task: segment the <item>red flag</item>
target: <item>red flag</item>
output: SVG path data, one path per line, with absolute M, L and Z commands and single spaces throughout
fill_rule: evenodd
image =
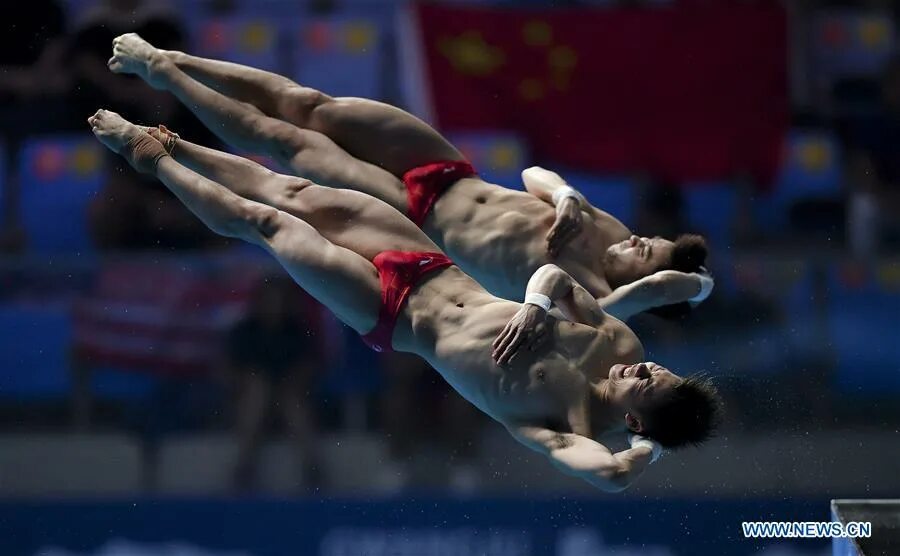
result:
M 654 9 L 576 9 L 547 11 L 432 5 L 417 6 L 416 17 L 436 124 L 448 131 L 507 128 L 524 133 L 539 158 L 599 171 L 612 172 L 648 171 L 661 178 L 673 180 L 723 179 L 748 170 L 767 182 L 774 175 L 788 115 L 786 15 L 775 3 L 754 4 L 712 3 L 699 6 L 685 5 Z

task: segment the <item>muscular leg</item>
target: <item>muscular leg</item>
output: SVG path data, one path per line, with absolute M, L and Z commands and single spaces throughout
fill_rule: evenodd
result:
M 98 139 L 111 150 L 122 153 L 134 166 L 153 173 L 197 216 L 214 232 L 261 245 L 273 254 L 299 284 L 357 332 L 366 333 L 374 327 L 380 305 L 380 285 L 376 270 L 370 261 L 380 252 L 386 250 L 421 251 L 438 251 L 437 246 L 418 228 L 385 203 L 354 191 L 333 190 L 300 180 L 288 192 L 293 200 L 291 212 L 304 218 L 298 218 L 276 208 L 246 199 L 185 167 L 169 156 L 162 156 L 155 165 L 148 162 L 163 154 L 162 145 L 140 129 L 114 113 L 101 110 L 89 120 Z
M 172 154 L 180 163 L 214 181 L 222 184 L 241 196 L 267 204 L 299 216 L 292 210 L 290 190 L 310 180 L 276 173 L 248 159 L 195 144 L 180 138 Z M 352 158 L 334 144 L 320 147 L 302 148 L 293 159 L 299 162 L 291 165 L 295 174 L 309 177 L 316 181 L 323 181 L 328 185 L 353 189 L 383 200 L 398 210 L 405 212 L 406 198 L 403 184 L 385 171 Z M 330 143 L 327 138 L 315 132 L 299 130 L 303 133 Z M 149 128 L 150 133 L 162 137 L 154 128 Z M 336 179 L 340 179 L 340 183 L 332 183 Z
M 220 235 L 239 238 L 262 246 L 270 252 L 302 287 L 358 332 L 365 333 L 374 327 L 380 305 L 380 286 L 375 268 L 370 261 L 359 254 L 330 242 L 307 223 L 274 208 L 245 199 L 186 168 L 170 157 L 164 156 L 155 165 L 147 164 L 148 140 L 163 148 L 148 135 L 116 114 L 101 110 L 89 120 L 95 135 L 110 150 L 121 153 L 136 167 L 153 172 L 182 202 L 212 230 Z
M 323 134 L 314 131 L 301 129 L 287 122 L 264 115 L 258 110 L 238 100 L 226 96 L 193 79 L 139 37 L 132 34 L 117 38 L 116 55 L 110 61 L 110 67 L 114 72 L 138 74 L 153 87 L 167 90 L 177 96 L 207 127 L 228 144 L 247 151 L 270 156 L 299 175 L 312 175 L 319 181 L 332 186 L 358 190 L 383 200 L 399 210 L 406 210 L 406 193 L 402 182 L 385 170 L 351 156 Z
M 335 244 L 349 248 L 371 259 L 379 252 L 386 249 L 434 251 L 438 249 L 418 228 L 389 206 L 369 196 L 353 191 L 341 191 L 319 186 L 307 179 L 276 173 L 248 159 L 204 147 L 179 139 L 173 151 L 176 160 L 192 170 L 225 187 L 242 197 L 263 203 L 297 217 L 310 224 Z M 359 234 L 360 227 L 368 227 L 377 231 Z M 161 137 L 152 127 L 150 132 Z
M 354 157 L 383 168 L 398 178 L 411 168 L 440 160 L 463 160 L 462 154 L 428 124 L 401 109 L 372 100 L 346 97 L 334 98 L 314 89 L 299 85 L 283 77 L 239 65 L 176 54 L 167 56 L 131 33 L 118 38 L 114 48 L 115 57 L 111 62 L 114 71 L 124 71 L 140 75 L 152 85 L 170 90 L 191 108 L 197 99 L 186 99 L 160 76 L 158 84 L 155 69 L 178 63 L 194 77 L 221 92 L 235 95 L 230 101 L 235 105 L 242 105 L 240 101 L 251 102 L 266 114 L 304 129 L 317 131 L 327 136 Z M 195 113 L 210 127 L 203 115 Z M 178 71 L 193 81 L 184 71 Z M 155 66 L 148 71 L 146 66 Z
M 255 68 L 230 62 L 201 58 L 177 51 L 159 51 L 170 59 L 180 69 L 196 80 L 224 95 L 254 106 L 266 115 L 278 118 L 289 108 L 286 104 L 287 97 L 284 93 L 298 86 L 295 82 L 283 76 Z

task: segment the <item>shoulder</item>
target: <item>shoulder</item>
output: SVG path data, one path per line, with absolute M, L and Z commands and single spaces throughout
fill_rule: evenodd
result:
M 610 345 L 615 356 L 627 360 L 642 361 L 644 358 L 644 350 L 641 342 L 633 330 L 623 322 L 615 318 L 608 318 L 608 323 L 603 326 L 608 327 L 608 331 L 610 335 Z

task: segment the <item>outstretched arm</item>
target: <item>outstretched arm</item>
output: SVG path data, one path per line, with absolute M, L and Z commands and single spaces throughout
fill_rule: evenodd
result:
M 527 349 L 534 351 L 547 339 L 545 322 L 547 313 L 552 305 L 556 305 L 568 320 L 596 327 L 603 321 L 605 314 L 596 301 L 585 288 L 580 285 L 571 276 L 556 265 L 546 264 L 538 269 L 529 280 L 523 305 L 493 342 L 493 357 L 498 365 L 503 365 L 510 361 L 520 350 Z
M 634 315 L 653 308 L 683 302 L 699 303 L 706 299 L 712 291 L 714 284 L 712 277 L 707 274 L 687 273 L 670 270 L 658 272 L 616 289 L 609 295 L 597 300 L 600 307 L 606 312 L 623 321 Z
M 565 473 L 582 479 L 602 490 L 609 492 L 618 492 L 623 490 L 635 481 L 649 465 L 659 456 L 661 450 L 645 440 L 635 442 L 632 448 L 614 454 L 603 445 L 589 438 L 571 433 L 562 433 L 539 427 L 525 426 L 507 427 L 509 431 L 518 441 L 532 449 L 547 456 L 556 467 Z

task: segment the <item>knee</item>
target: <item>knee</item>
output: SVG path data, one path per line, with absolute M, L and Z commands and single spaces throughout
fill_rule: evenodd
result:
M 266 205 L 255 205 L 249 211 L 246 219 L 248 223 L 252 228 L 254 232 L 264 238 L 272 238 L 279 229 L 280 211 L 273 207 Z
M 252 125 L 253 134 L 258 145 L 262 146 L 265 153 L 281 163 L 288 166 L 293 158 L 308 146 L 303 130 L 283 121 L 267 117 L 260 117 Z
M 279 210 L 268 205 L 247 201 L 235 212 L 235 216 L 227 221 L 219 223 L 214 229 L 215 232 L 228 237 L 233 237 L 253 242 L 260 239 L 265 240 L 274 236 L 279 229 Z
M 281 193 L 284 199 L 288 201 L 295 201 L 300 193 L 314 185 L 313 181 L 303 178 L 295 177 L 291 177 L 284 182 L 281 186 Z
M 282 101 L 280 112 L 287 117 L 288 120 L 300 125 L 309 125 L 314 110 L 320 106 L 326 104 L 332 100 L 330 96 L 318 90 L 312 88 L 295 85 L 288 88 L 281 97 Z

